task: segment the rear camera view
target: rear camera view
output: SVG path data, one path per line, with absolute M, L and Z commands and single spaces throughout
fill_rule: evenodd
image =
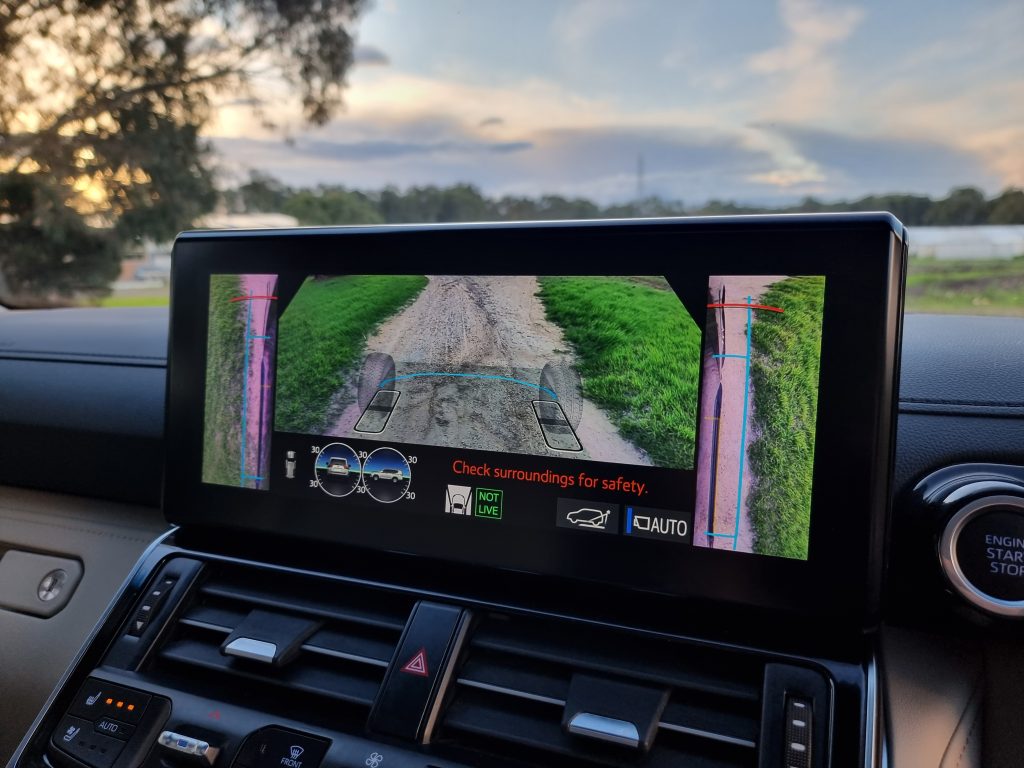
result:
M 277 275 L 212 275 L 210 281 L 202 478 L 204 482 L 260 489 L 267 487 L 274 377 L 274 359 Z
M 820 276 L 712 276 L 709 280 L 707 322 L 704 343 L 696 501 L 693 542 L 696 546 L 806 559 L 808 550 L 825 279 Z
M 309 276 L 280 313 L 275 431 L 568 458 L 693 470 L 701 332 L 666 281 L 661 277 L 405 276 Z M 382 448 L 369 454 L 362 466 L 363 488 L 379 502 L 400 498 L 409 484 L 409 468 L 397 451 Z

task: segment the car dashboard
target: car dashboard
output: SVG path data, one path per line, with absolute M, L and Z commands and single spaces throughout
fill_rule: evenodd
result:
M 73 639 L 78 651 L 32 670 L 52 693 L 33 707 L 11 710 L 17 725 L 3 730 L 11 767 L 132 768 L 139 765 L 274 768 L 644 765 L 766 766 L 1011 765 L 1020 748 L 1013 724 L 1021 717 L 1019 596 L 1003 578 L 989 584 L 973 558 L 989 533 L 979 529 L 994 514 L 1017 526 L 1024 492 L 1024 319 L 911 315 L 904 318 L 890 513 L 881 537 L 877 604 L 837 582 L 834 593 L 801 579 L 791 583 L 786 605 L 735 605 L 700 593 L 683 600 L 624 581 L 575 580 L 510 563 L 504 569 L 392 547 L 295 534 L 302 526 L 289 505 L 252 515 L 252 527 L 222 524 L 215 514 L 160 524 L 161 478 L 167 452 L 182 446 L 165 435 L 168 312 L 160 308 L 11 312 L 0 316 L 0 480 L 5 508 L 58 510 L 85 497 L 109 500 L 105 510 L 149 542 L 89 634 Z M 82 560 L 72 549 L 27 539 L 0 542 L 0 548 Z M 564 526 L 604 527 L 613 513 L 583 507 L 567 513 Z M 320 482 L 347 483 L 351 460 L 326 457 Z M 460 514 L 468 498 L 449 494 L 446 512 Z M 399 481 L 382 470 L 372 480 L 390 486 Z

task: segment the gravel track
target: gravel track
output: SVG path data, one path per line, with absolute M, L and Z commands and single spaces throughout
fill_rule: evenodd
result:
M 397 377 L 423 372 L 480 374 L 507 377 L 538 384 L 545 363 L 576 363 L 560 329 L 546 319 L 535 276 L 433 276 L 414 302 L 381 326 L 367 341 L 366 351 L 389 353 L 395 360 Z M 329 430 L 333 435 L 499 451 L 603 460 L 646 465 L 653 463 L 645 453 L 621 436 L 605 414 L 586 400 L 577 433 L 584 450 L 573 453 L 551 450 L 545 442 L 530 402 L 540 396 L 537 388 L 490 379 L 430 377 L 401 380 L 394 385 L 402 394 L 385 431 L 376 436 L 352 432 L 361 412 L 355 401 L 356 371 L 335 398 L 340 414 Z

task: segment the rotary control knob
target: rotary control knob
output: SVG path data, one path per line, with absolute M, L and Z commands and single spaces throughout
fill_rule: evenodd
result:
M 1024 618 L 1024 497 L 1004 495 L 982 497 L 967 504 L 951 517 L 945 528 L 940 542 L 939 555 L 942 567 L 952 586 L 969 602 L 988 613 L 1005 617 Z

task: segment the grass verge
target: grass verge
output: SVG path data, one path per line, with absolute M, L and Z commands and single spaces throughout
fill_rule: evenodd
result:
M 906 311 L 958 314 L 975 314 L 1024 316 L 1024 255 L 1011 259 L 956 259 L 912 258 L 909 264 L 907 284 Z
M 699 329 L 669 286 L 615 277 L 542 277 L 540 295 L 549 319 L 562 328 L 578 357 L 578 368 L 583 380 L 583 394 L 606 411 L 621 433 L 646 451 L 658 466 L 689 469 L 694 468 L 697 395 L 701 348 Z
M 102 298 L 98 301 L 97 306 L 104 307 L 157 307 L 169 305 L 169 293 L 165 292 L 152 295 L 115 295 Z
M 245 330 L 239 303 L 230 303 L 230 299 L 242 294 L 238 275 L 213 275 L 210 279 L 210 293 L 204 423 L 203 465 L 202 478 L 204 482 L 231 485 L 239 485 L 240 461 L 240 415 L 243 374 L 243 359 L 239 352 L 243 349 Z
M 784 308 L 785 314 L 766 312 L 756 313 L 752 329 L 751 375 L 753 388 L 753 416 L 756 438 L 750 447 L 750 465 L 756 480 L 748 502 L 755 539 L 754 550 L 762 554 L 803 559 L 807 557 L 811 507 L 811 493 L 818 394 L 824 285 L 824 277 L 791 277 L 776 283 L 762 296 L 761 303 Z
M 361 275 L 306 280 L 280 319 L 278 337 L 278 369 L 275 417 L 275 430 L 316 433 L 326 430 L 324 422 L 332 397 L 342 385 L 342 372 L 355 366 L 364 351 L 366 340 L 382 323 L 414 299 L 427 284 L 427 278 L 419 275 L 387 276 Z

